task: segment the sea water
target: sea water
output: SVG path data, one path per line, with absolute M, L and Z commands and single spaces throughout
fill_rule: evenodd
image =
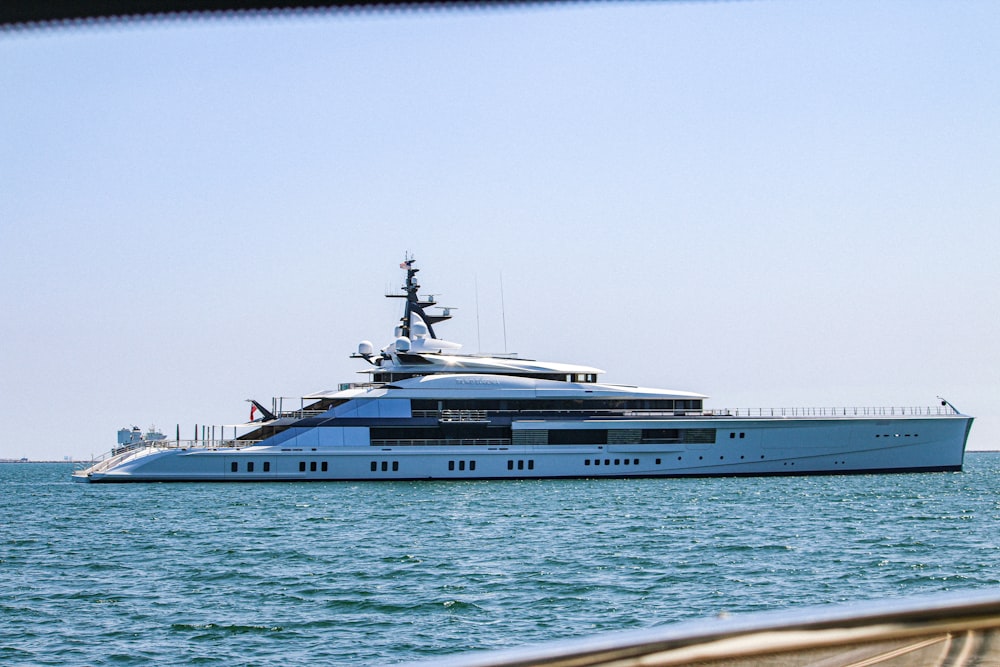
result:
M 87 485 L 70 482 L 71 466 L 60 464 L 0 464 L 0 665 L 189 665 L 376 665 L 672 623 L 717 615 L 1000 586 L 1000 453 L 969 453 L 962 473 L 760 478 L 446 482 L 159 484 Z

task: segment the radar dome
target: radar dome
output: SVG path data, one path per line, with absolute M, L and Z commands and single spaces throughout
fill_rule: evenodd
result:
M 411 343 L 409 339 L 405 337 L 398 337 L 395 342 L 395 347 L 398 352 L 408 352 L 410 349 Z
M 359 343 L 358 348 L 358 353 L 362 356 L 371 356 L 374 351 L 373 345 L 370 341 L 364 340 Z

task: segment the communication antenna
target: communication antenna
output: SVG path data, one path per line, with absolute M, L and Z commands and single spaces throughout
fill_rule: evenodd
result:
M 502 270 L 500 273 L 501 308 L 502 316 L 504 346 L 504 353 L 506 354 L 508 350 L 505 311 L 505 306 L 503 284 Z
M 478 277 L 476 274 L 474 278 L 475 286 L 476 319 L 477 331 L 477 353 L 482 353 L 481 344 L 480 315 L 479 302 Z

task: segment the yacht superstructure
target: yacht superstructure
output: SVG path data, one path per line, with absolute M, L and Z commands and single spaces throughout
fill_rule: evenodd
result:
M 691 392 L 600 383 L 601 370 L 581 365 L 538 361 L 512 356 L 462 354 L 461 345 L 438 338 L 434 326 L 451 318 L 450 311 L 421 296 L 413 258 L 400 264 L 407 277 L 400 293 L 387 296 L 404 299 L 404 311 L 391 343 L 380 349 L 363 340 L 354 356 L 370 364 L 371 381 L 306 395 L 296 409 L 285 410 L 283 401 L 274 400 L 270 410 L 254 400 L 251 421 L 235 428 L 231 438 L 204 430 L 192 440 L 145 440 L 117 450 L 74 475 L 75 480 L 89 482 L 204 481 L 282 481 L 727 476 L 934 471 L 961 471 L 971 419 L 946 402 L 927 408 L 786 409 L 743 411 L 705 409 L 705 395 Z

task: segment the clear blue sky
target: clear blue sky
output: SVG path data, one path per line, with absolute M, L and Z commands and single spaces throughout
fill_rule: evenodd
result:
M 714 407 L 932 405 L 939 393 L 976 418 L 970 447 L 1000 449 L 1000 2 L 727 2 L 643 3 L 250 20 L 171 22 L 0 34 L 0 457 L 88 457 L 108 450 L 122 425 L 181 427 L 245 420 L 248 397 L 299 396 L 350 379 L 364 365 L 347 358 L 361 339 L 388 343 L 399 304 L 381 295 L 399 284 L 404 251 L 416 254 L 426 289 L 460 310 L 439 332 L 472 350 L 497 351 L 505 347 L 499 303 L 502 273 L 508 349 L 535 358 L 588 364 L 605 369 L 607 381 L 701 391 Z

